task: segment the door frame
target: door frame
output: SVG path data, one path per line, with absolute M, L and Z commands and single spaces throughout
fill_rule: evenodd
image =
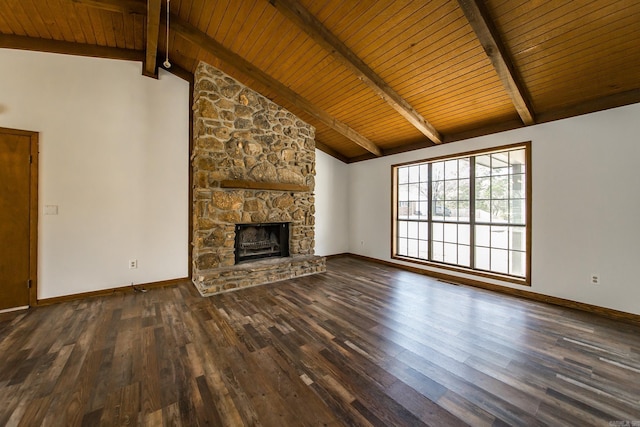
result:
M 0 133 L 21 136 L 25 136 L 30 138 L 30 170 L 29 225 L 29 274 L 30 286 L 28 290 L 29 296 L 29 306 L 38 306 L 37 291 L 38 282 L 37 278 L 38 266 L 37 258 L 38 252 L 38 197 L 39 133 L 31 131 L 12 129 L 0 127 Z

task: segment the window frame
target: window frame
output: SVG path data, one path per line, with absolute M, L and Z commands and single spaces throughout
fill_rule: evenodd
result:
M 531 141 L 521 142 L 522 143 L 511 144 L 464 152 L 401 163 L 391 165 L 391 259 L 482 277 L 525 286 L 531 286 L 532 210 Z M 524 180 L 525 179 L 524 193 L 525 201 L 524 230 L 526 242 L 524 255 L 526 264 L 524 277 L 494 272 L 432 260 L 433 237 L 432 233 L 434 221 L 433 217 L 432 178 L 431 172 L 433 163 L 450 160 L 469 158 L 469 163 L 473 168 L 477 156 L 487 155 L 524 148 L 525 162 Z M 429 169 L 429 177 L 428 216 L 426 220 L 429 229 L 428 238 L 428 256 L 430 260 L 416 258 L 398 254 L 398 224 L 403 220 L 398 218 L 398 168 L 418 164 L 427 164 Z M 469 256 L 473 260 L 475 252 L 475 230 L 477 222 L 481 225 L 487 221 L 475 221 L 475 186 L 476 172 L 470 170 L 469 177 L 469 202 L 470 252 Z M 446 221 L 443 216 L 443 221 L 435 221 L 436 223 L 459 224 L 459 216 L 456 221 Z M 502 224 L 498 223 L 490 223 L 489 226 L 496 226 L 513 227 L 511 223 Z M 424 220 L 415 220 L 419 223 Z

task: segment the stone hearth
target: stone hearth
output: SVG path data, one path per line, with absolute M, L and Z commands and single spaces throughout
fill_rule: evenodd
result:
M 210 295 L 235 289 L 278 281 L 325 271 L 325 257 L 314 256 L 314 243 L 315 129 L 281 107 L 208 64 L 200 63 L 195 75 L 194 96 L 193 202 L 194 206 L 193 232 L 193 282 L 202 295 Z M 234 249 L 236 224 L 289 223 L 289 257 L 273 258 L 236 264 Z

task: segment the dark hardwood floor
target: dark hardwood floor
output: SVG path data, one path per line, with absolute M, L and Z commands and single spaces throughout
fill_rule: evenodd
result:
M 284 426 L 316 425 L 435 426 L 462 425 L 626 425 L 640 421 L 640 327 L 593 315 L 437 281 L 427 277 L 352 258 L 330 259 L 327 273 L 202 299 L 190 284 L 150 290 L 145 293 L 121 293 L 0 315 L 0 425 L 51 426 L 83 425 Z

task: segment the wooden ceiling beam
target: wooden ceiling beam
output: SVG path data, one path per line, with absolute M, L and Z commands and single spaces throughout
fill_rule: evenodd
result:
M 161 5 L 161 0 L 147 0 L 146 33 L 146 49 L 145 60 L 143 66 L 143 74 L 147 76 L 157 78 L 158 74 L 156 63 L 158 48 L 158 41 L 160 25 Z
M 238 71 L 272 90 L 279 96 L 293 105 L 309 114 L 321 122 L 349 139 L 368 151 L 378 156 L 382 155 L 380 148 L 368 139 L 344 123 L 317 107 L 294 91 L 256 67 L 240 56 L 226 48 L 218 42 L 187 22 L 172 14 L 170 18 L 171 30 L 189 42 L 207 51 Z
M 510 97 L 520 117 L 524 124 L 529 125 L 535 124 L 535 114 L 530 102 L 527 98 L 525 88 L 517 76 L 516 70 L 510 59 L 495 27 L 482 1 L 480 0 L 458 0 L 459 4 L 491 62 Z
M 317 43 L 329 52 L 341 63 L 345 66 L 387 103 L 422 133 L 436 144 L 443 142 L 441 134 L 399 94 L 394 90 L 361 59 L 339 39 L 332 33 L 314 16 L 296 0 L 268 0 L 270 4 L 307 34 Z
M 69 0 L 74 3 L 109 11 L 128 14 L 141 15 L 145 15 L 147 12 L 147 7 L 145 1 L 133 0 Z
M 0 48 L 5 48 L 56 53 L 89 57 L 104 58 L 124 60 L 144 61 L 144 51 L 101 46 L 79 43 L 29 37 L 12 35 L 0 34 Z

